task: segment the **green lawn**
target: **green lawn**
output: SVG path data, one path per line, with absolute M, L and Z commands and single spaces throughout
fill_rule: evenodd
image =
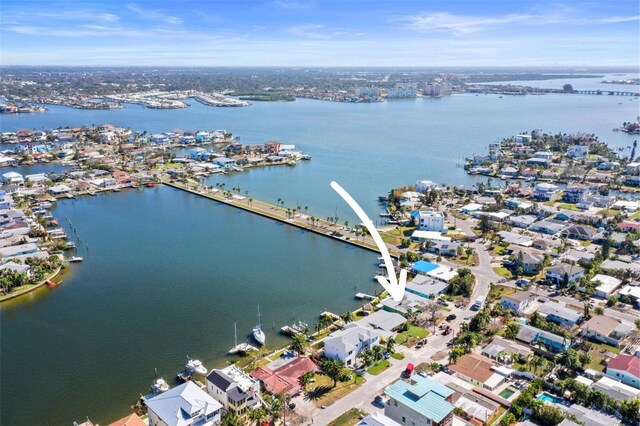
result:
M 401 360 L 405 358 L 403 354 L 398 352 L 394 352 L 396 353 L 391 354 L 391 357 L 398 360 Z
M 429 330 L 413 325 L 408 325 L 408 330 L 398 334 L 395 339 L 396 343 L 401 344 L 408 346 L 412 346 L 416 341 L 426 337 L 429 335 Z
M 496 273 L 504 278 L 510 279 L 512 278 L 512 274 L 511 273 L 507 268 L 501 267 L 494 267 L 493 269 Z
M 575 211 L 579 211 L 578 207 L 574 204 L 570 204 L 562 203 L 557 205 L 558 208 L 562 209 Z
M 348 411 L 344 413 L 333 421 L 327 425 L 330 426 L 352 426 L 357 423 L 361 416 L 365 416 L 367 414 L 362 411 L 355 408 L 353 408 Z
M 491 289 L 488 295 L 488 301 L 493 301 L 502 297 L 503 296 L 515 293 L 517 291 L 515 288 L 503 286 L 504 285 L 494 285 Z
M 305 389 L 309 398 L 313 401 L 316 406 L 327 406 L 351 392 L 366 382 L 365 378 L 360 376 L 354 375 L 354 379 L 350 380 L 347 382 L 338 382 L 334 388 L 333 383 L 329 377 L 321 374 L 317 374 L 314 376 L 315 382 L 307 385 Z
M 390 367 L 390 362 L 387 360 L 382 360 L 377 364 L 368 369 L 368 373 L 373 375 L 377 375 L 384 371 L 388 368 Z

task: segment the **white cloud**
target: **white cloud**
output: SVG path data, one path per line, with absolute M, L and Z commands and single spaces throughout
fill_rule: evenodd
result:
M 447 32 L 459 35 L 463 35 L 498 26 L 519 25 L 535 25 L 558 24 L 568 25 L 609 24 L 638 21 L 640 16 L 616 16 L 594 17 L 580 17 L 558 13 L 538 14 L 523 13 L 494 16 L 482 16 L 458 15 L 445 12 L 425 12 L 415 15 L 392 18 L 391 22 L 399 22 L 407 28 L 417 32 L 425 33 L 434 32 Z
M 153 20 L 172 25 L 181 25 L 184 21 L 182 18 L 166 14 L 166 13 L 161 10 L 155 9 L 144 9 L 135 4 L 129 4 L 126 8 L 137 14 L 144 19 Z

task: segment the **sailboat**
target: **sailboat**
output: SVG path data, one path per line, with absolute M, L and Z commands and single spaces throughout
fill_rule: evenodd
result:
M 259 306 L 258 304 L 258 323 L 253 329 L 253 336 L 256 341 L 261 345 L 265 345 L 266 338 L 264 333 L 262 329 L 262 325 L 260 319 L 261 316 Z
M 248 353 L 250 351 L 257 350 L 257 348 L 253 346 L 248 343 L 244 343 L 238 344 L 237 341 L 237 331 L 236 324 L 234 321 L 234 346 L 230 351 L 229 349 L 228 354 L 232 355 L 237 353 L 244 354 Z
M 155 369 L 155 380 L 151 387 L 152 393 L 155 395 L 168 391 L 170 388 L 166 381 L 162 378 L 163 377 L 158 378 L 157 371 L 157 369 Z

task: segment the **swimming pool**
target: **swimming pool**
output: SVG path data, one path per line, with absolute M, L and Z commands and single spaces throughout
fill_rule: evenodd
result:
M 511 386 L 509 386 L 501 392 L 499 394 L 500 397 L 507 399 L 509 399 L 517 390 Z
M 563 404 L 565 400 L 563 398 L 557 397 L 548 393 L 544 392 L 537 397 L 537 400 L 545 402 L 548 402 L 556 404 Z

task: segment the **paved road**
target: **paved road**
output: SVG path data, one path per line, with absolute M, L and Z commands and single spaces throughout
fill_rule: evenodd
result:
M 376 396 L 382 394 L 385 388 L 398 379 L 408 363 L 418 364 L 424 362 L 430 362 L 433 355 L 437 352 L 446 348 L 446 343 L 452 336 L 444 336 L 440 334 L 433 336 L 429 336 L 427 346 L 417 350 L 399 346 L 397 350 L 406 356 L 403 360 L 390 359 L 391 365 L 387 370 L 376 376 L 365 374 L 367 382 L 357 389 L 332 404 L 325 409 L 316 408 L 312 402 L 299 403 L 296 411 L 313 420 L 308 424 L 319 425 L 325 425 L 352 408 L 358 408 L 368 413 L 383 410 L 371 404 Z

